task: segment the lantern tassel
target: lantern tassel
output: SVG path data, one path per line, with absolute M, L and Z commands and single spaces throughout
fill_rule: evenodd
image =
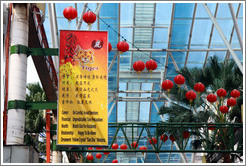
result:
M 151 80 L 152 78 L 152 70 L 150 70 L 151 76 Z
M 69 19 L 68 24 L 68 29 L 70 29 L 70 25 L 71 21 Z

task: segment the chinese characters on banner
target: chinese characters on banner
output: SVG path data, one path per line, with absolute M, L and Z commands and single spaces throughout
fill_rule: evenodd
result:
M 59 76 L 58 121 L 58 134 L 57 145 L 108 145 L 108 119 L 107 115 L 108 111 L 108 76 L 107 72 L 108 60 L 108 34 L 104 31 L 76 31 L 60 30 L 60 53 Z

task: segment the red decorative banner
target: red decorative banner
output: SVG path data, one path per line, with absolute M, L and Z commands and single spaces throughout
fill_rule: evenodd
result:
M 108 36 L 107 32 L 99 31 L 74 31 L 62 30 L 60 33 L 60 55 L 59 78 L 58 118 L 58 134 L 57 145 L 87 145 L 93 146 L 108 145 L 108 119 L 107 115 L 108 111 L 108 75 L 107 71 L 108 61 Z

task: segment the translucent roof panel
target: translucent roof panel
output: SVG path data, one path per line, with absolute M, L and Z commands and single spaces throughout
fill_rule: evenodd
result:
M 179 69 L 184 67 L 191 68 L 196 67 L 203 68 L 205 60 L 213 56 L 218 56 L 220 61 L 224 61 L 227 56 L 233 59 L 224 42 L 208 15 L 202 3 L 166 3 L 162 2 L 154 3 L 137 3 L 103 3 L 99 13 L 100 20 L 97 20 L 92 26 L 92 30 L 108 31 L 108 37 L 113 49 L 108 55 L 108 66 L 112 66 L 108 76 L 109 99 L 114 95 L 116 95 L 108 105 L 108 110 L 110 111 L 109 122 L 136 122 L 157 123 L 162 121 L 162 116 L 165 122 L 168 117 L 159 115 L 158 110 L 162 105 L 168 106 L 171 104 L 161 94 L 161 85 L 166 70 L 165 78 L 172 80 L 178 74 L 175 64 L 176 63 Z M 231 45 L 239 59 L 243 62 L 243 55 L 239 43 L 230 11 L 227 3 L 207 3 L 208 7 L 216 19 L 226 38 Z M 155 163 L 159 162 L 155 153 L 149 153 L 142 157 L 130 156 L 124 153 L 116 153 L 109 156 L 105 162 L 111 162 L 116 158 L 122 163 L 133 163 L 138 162 Z M 75 3 L 56 3 L 56 13 L 58 34 L 60 29 L 67 29 L 76 30 L 76 19 L 69 22 L 63 16 L 63 9 L 69 6 L 75 7 Z M 140 60 L 145 63 L 151 59 L 155 60 L 158 65 L 157 69 L 151 73 L 145 69 L 139 76 L 132 68 L 134 62 Z M 184 162 L 179 153 L 159 153 L 160 157 L 163 163 L 167 162 L 172 163 Z M 237 21 L 242 37 L 243 35 L 243 4 L 233 3 L 233 9 L 237 16 Z M 116 50 L 118 41 L 124 40 L 125 38 L 131 50 L 117 56 L 118 52 Z M 48 7 L 46 7 L 46 16 L 44 24 L 48 41 L 51 47 L 51 37 Z M 147 132 L 143 132 L 138 146 L 145 146 L 149 149 L 152 149 L 147 137 Z M 115 128 L 109 128 L 109 144 L 111 144 L 116 130 Z M 86 11 L 90 10 L 95 11 L 99 4 L 97 3 L 88 3 L 88 7 Z M 118 144 L 126 143 L 121 131 L 116 138 Z M 78 16 L 77 20 L 79 19 L 81 12 L 84 7 L 84 3 L 77 3 Z M 171 142 L 169 139 L 162 147 L 162 149 L 171 149 Z M 133 134 L 137 137 L 140 133 L 141 129 L 135 128 Z M 80 30 L 87 30 L 87 24 L 83 22 Z M 132 134 L 131 129 L 124 129 L 130 138 Z M 189 163 L 192 158 L 192 153 L 186 153 Z M 155 133 L 155 129 L 151 127 L 151 133 Z M 191 149 L 190 139 L 187 149 Z M 224 49 L 221 51 L 215 51 L 218 49 Z M 174 145 L 173 150 L 178 149 Z M 173 55 L 174 62 L 170 55 Z M 160 100 L 156 101 L 157 97 Z M 114 63 L 111 62 L 115 59 Z

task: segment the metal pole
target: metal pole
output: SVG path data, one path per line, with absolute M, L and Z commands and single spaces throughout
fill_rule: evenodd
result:
M 13 100 L 19 100 L 26 101 L 26 90 L 27 68 L 27 55 L 22 53 L 15 53 L 10 55 L 9 62 L 9 88 L 8 101 Z M 14 6 L 15 11 L 12 18 L 11 35 L 11 46 L 19 44 L 28 47 L 28 37 L 29 25 L 28 21 L 29 11 L 29 4 L 23 4 L 15 3 Z M 25 109 L 8 109 L 7 138 L 7 145 L 16 145 L 23 144 L 24 140 L 25 118 Z
M 5 66 L 6 64 L 5 71 L 5 90 L 4 103 L 4 107 L 3 124 L 3 135 L 4 145 L 6 144 L 7 128 L 7 109 L 8 93 L 8 85 L 9 69 L 9 51 L 10 35 L 11 22 L 12 8 L 12 4 L 11 2 L 9 6 L 8 17 L 7 30 L 6 34 L 5 45 L 5 59 L 6 57 Z
M 57 26 L 56 15 L 55 4 L 53 3 L 48 3 L 48 8 L 49 18 L 50 28 L 51 36 L 52 48 L 58 48 L 58 37 Z M 56 56 L 54 58 L 53 56 L 54 64 L 56 71 L 60 70 L 59 69 L 59 62 L 58 58 L 60 57 Z
M 242 74 L 243 72 L 243 67 L 241 62 L 238 58 L 234 51 L 232 49 L 223 32 L 217 22 L 210 10 L 204 2 L 203 5 L 205 9 L 211 20 L 215 26 L 222 39 L 229 50 L 229 51 L 234 59 L 234 60 L 236 63 Z
M 243 53 L 243 42 L 242 38 L 238 25 L 237 20 L 233 7 L 231 3 L 228 3 L 229 7 L 232 17 L 234 24 L 234 25 L 238 38 L 242 53 Z
M 80 30 L 82 25 L 83 20 L 83 16 L 85 12 L 88 5 L 88 3 L 84 3 L 84 6 L 82 11 L 81 12 L 80 18 L 77 26 L 77 30 Z
M 50 163 L 50 110 L 46 110 L 46 157 L 47 155 L 46 163 Z

